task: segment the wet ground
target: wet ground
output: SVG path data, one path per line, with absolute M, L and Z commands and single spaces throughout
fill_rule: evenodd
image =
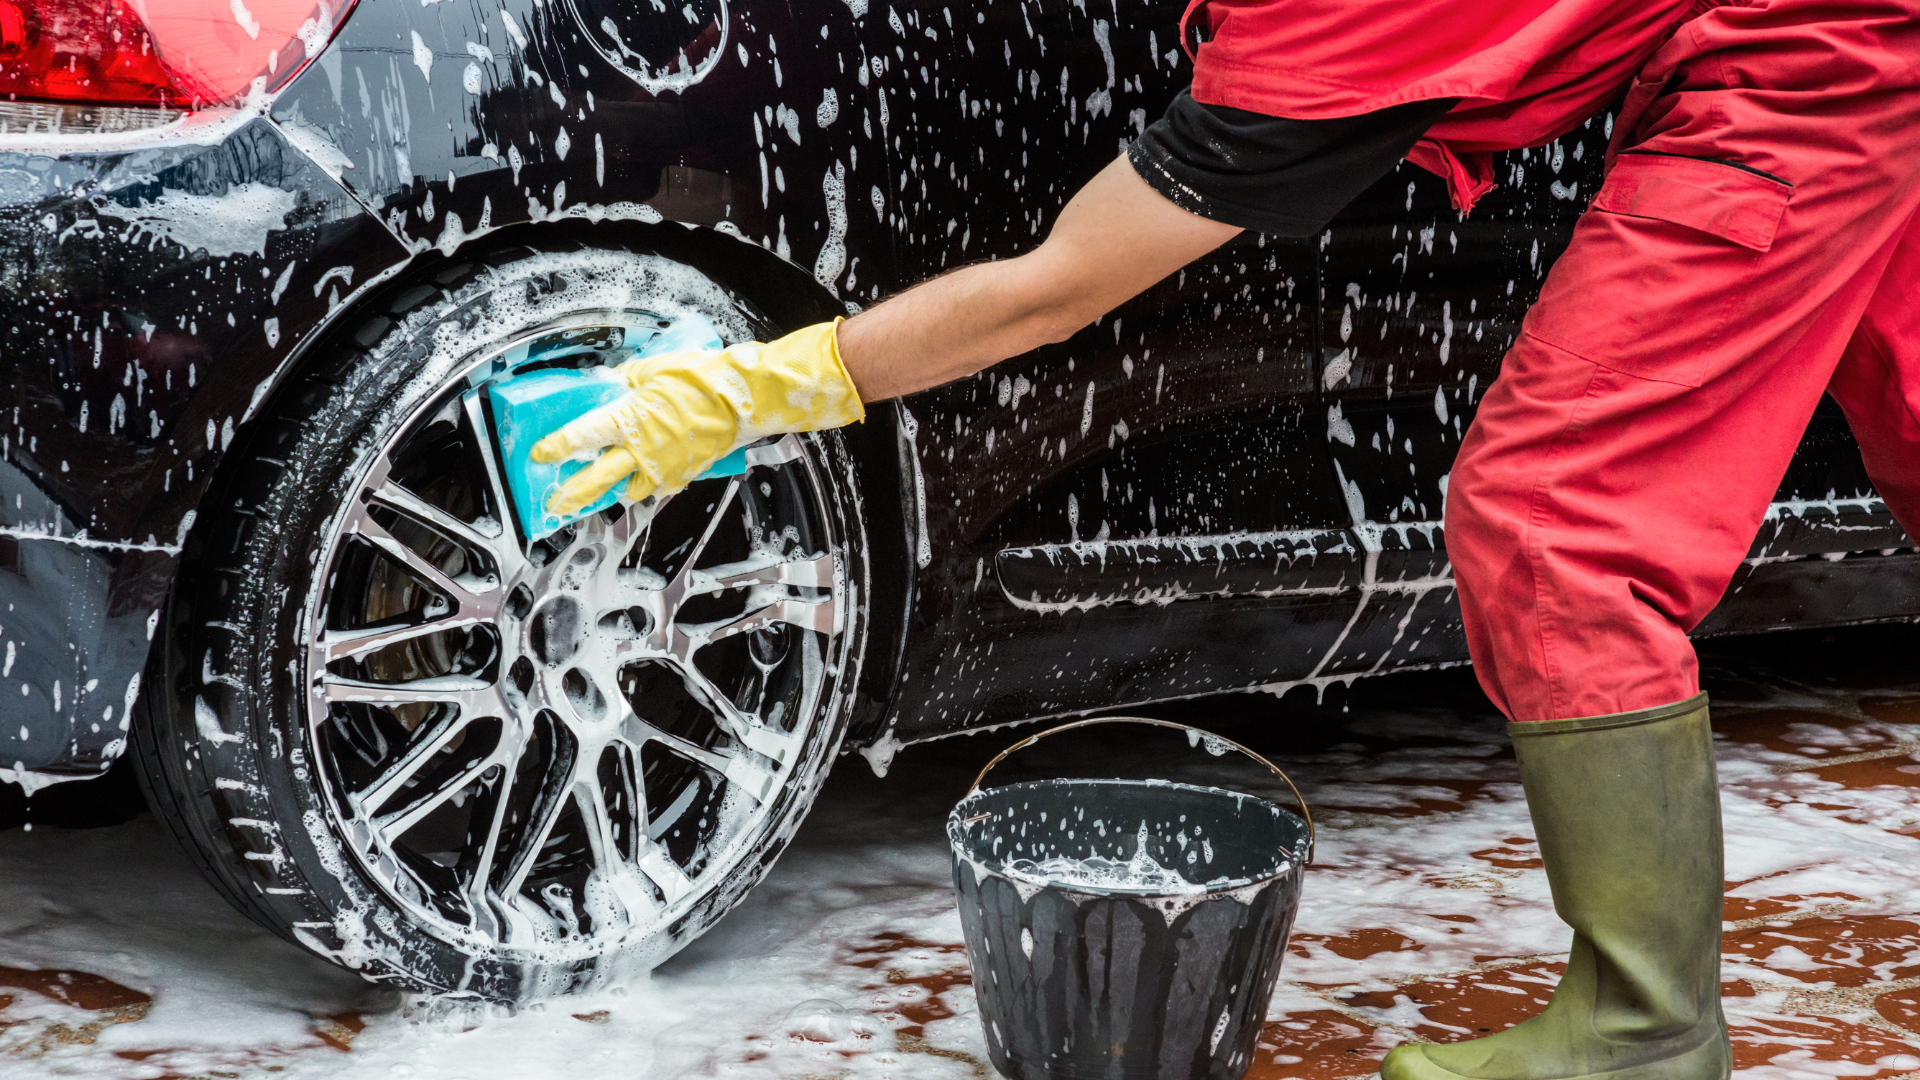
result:
M 0 1077 L 331 1077 L 472 1080 L 494 1077 L 989 1077 L 940 834 L 944 814 L 1007 734 L 958 739 L 903 751 L 883 781 L 856 758 L 844 762 L 787 857 L 745 905 L 640 987 L 518 1011 L 449 1009 L 373 989 L 271 937 L 225 907 L 146 818 L 86 830 L 61 827 L 112 818 L 113 791 L 43 793 L 29 806 L 0 801 L 0 824 L 34 823 L 0 831 Z M 1158 714 L 1223 731 L 1271 755 L 1299 780 L 1321 823 L 1318 853 L 1252 1078 L 1312 1080 L 1370 1076 L 1386 1049 L 1408 1038 L 1448 1041 L 1512 1025 L 1541 1007 L 1561 969 L 1567 933 L 1553 915 L 1503 727 L 1464 672 L 1439 672 L 1332 690 L 1318 706 L 1309 692 L 1193 703 Z M 1723 990 L 1743 1079 L 1920 1077 L 1920 647 L 1920 629 L 1886 628 L 1715 643 L 1706 649 L 1729 837 Z M 1225 760 L 1113 727 L 1036 749 L 1009 774 L 1164 772 L 1179 779 L 1273 787 Z

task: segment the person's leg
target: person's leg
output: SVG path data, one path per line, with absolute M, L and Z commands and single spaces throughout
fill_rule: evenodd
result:
M 1545 1013 L 1505 1032 L 1464 1043 L 1401 1046 L 1382 1065 L 1385 1080 L 1722 1080 L 1731 1067 L 1717 984 L 1722 880 L 1719 805 L 1706 707 L 1687 633 L 1714 606 L 1745 553 L 1817 401 L 1854 333 L 1920 196 L 1920 93 L 1912 84 L 1913 14 L 1887 24 L 1881 6 L 1777 0 L 1761 8 L 1716 8 L 1681 29 L 1644 84 L 1662 89 L 1622 138 L 1625 147 L 1485 399 L 1449 481 L 1445 532 L 1480 681 L 1507 716 L 1557 912 L 1575 931 L 1566 972 Z
M 1828 388 L 1845 411 L 1875 488 L 1910 536 L 1920 536 L 1920 215 L 1910 223 Z
M 1777 0 L 1763 8 L 1720 8 L 1683 27 L 1670 49 L 1693 45 L 1702 50 L 1678 65 L 1623 153 L 1546 285 L 1480 408 L 1449 480 L 1445 533 L 1478 677 L 1508 719 L 1522 722 L 1623 712 L 1681 701 L 1699 689 L 1687 632 L 1711 610 L 1743 558 L 1795 446 L 1915 207 L 1920 155 L 1920 100 L 1911 71 L 1884 73 L 1878 53 L 1841 64 L 1834 46 L 1861 37 L 1799 13 L 1814 3 Z M 1876 38 L 1881 52 L 1920 49 L 1912 28 Z M 1846 14 L 1843 4 L 1817 5 L 1827 21 Z M 1748 169 L 1783 177 L 1787 189 Z

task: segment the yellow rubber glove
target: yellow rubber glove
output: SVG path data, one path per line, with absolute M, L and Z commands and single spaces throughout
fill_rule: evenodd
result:
M 565 481 L 548 499 L 548 510 L 564 516 L 593 503 L 623 478 L 628 478 L 627 498 L 639 500 L 653 493 L 675 493 L 733 449 L 771 435 L 826 429 L 864 420 L 864 407 L 837 351 L 837 319 L 804 328 L 770 343 L 748 342 L 715 351 L 687 351 L 631 360 L 616 369 L 632 389 L 626 396 L 586 413 L 534 444 L 532 460 L 548 464 L 607 447 L 597 460 Z

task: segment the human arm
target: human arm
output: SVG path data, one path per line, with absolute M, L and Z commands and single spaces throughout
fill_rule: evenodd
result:
M 927 281 L 842 323 L 837 337 L 841 360 L 865 402 L 877 401 L 940 385 L 1046 344 L 1061 341 L 1164 278 L 1243 231 L 1182 209 L 1146 184 L 1124 156 L 1111 163 L 1070 200 L 1044 242 L 1032 252 L 1010 259 L 975 264 Z

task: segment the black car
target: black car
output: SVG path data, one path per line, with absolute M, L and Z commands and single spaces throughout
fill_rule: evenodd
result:
M 96 776 L 131 748 L 152 808 L 227 898 L 265 926 L 374 980 L 502 1000 L 590 986 L 654 962 L 719 919 L 775 859 L 843 748 L 884 769 L 900 744 L 1022 720 L 1223 691 L 1284 691 L 1466 660 L 1440 522 L 1452 454 L 1546 270 L 1600 178 L 1610 116 L 1501 162 L 1499 189 L 1463 221 L 1438 180 L 1403 165 L 1309 243 L 1246 235 L 1065 343 L 883 408 L 854 429 L 751 446 L 744 475 L 703 480 L 661 504 L 617 506 L 531 544 L 502 489 L 492 394 L 525 371 L 605 365 L 674 342 L 758 338 L 846 312 L 944 269 L 1029 248 L 1074 189 L 1115 156 L 1188 79 L 1173 0 L 1128 9 L 1092 0 L 425 0 L 0 0 L 0 340 L 12 398 L 0 464 L 0 774 L 27 787 Z M 1702 634 L 1920 617 L 1914 547 L 1874 496 L 1837 409 L 1817 415 L 1750 557 Z

